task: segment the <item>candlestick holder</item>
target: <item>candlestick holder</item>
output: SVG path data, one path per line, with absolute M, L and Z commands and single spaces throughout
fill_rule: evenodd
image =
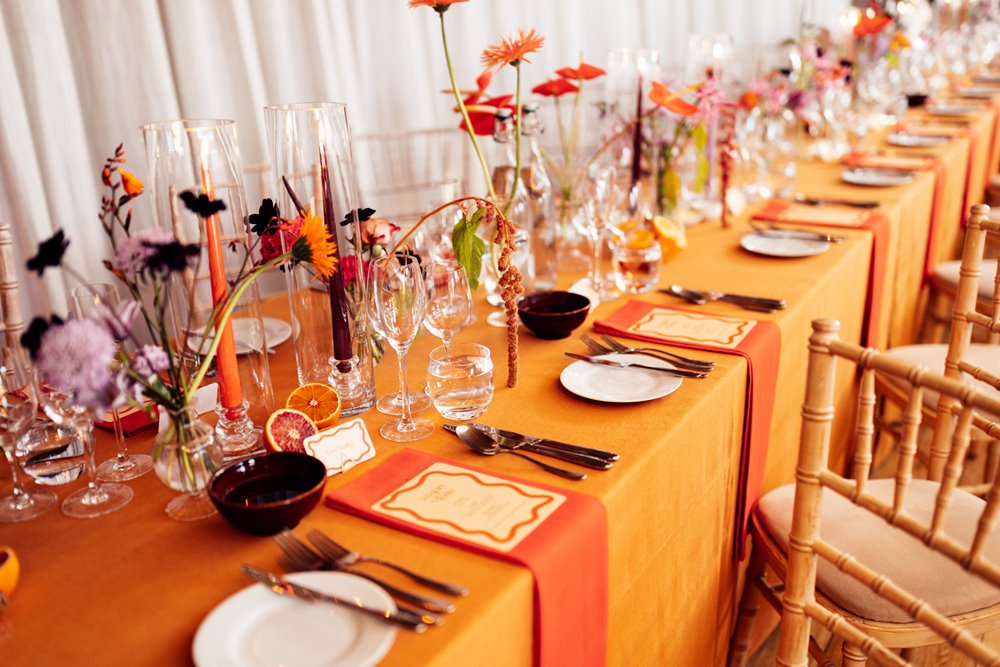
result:
M 329 279 L 319 279 L 308 267 L 301 265 L 286 271 L 289 305 L 293 318 L 293 339 L 299 383 L 322 382 L 332 385 L 341 397 L 342 415 L 349 416 L 368 410 L 374 404 L 375 390 L 372 357 L 373 338 L 366 318 L 364 277 L 370 259 L 362 249 L 358 210 L 365 206 L 359 199 L 346 106 L 338 103 L 279 105 L 265 108 L 265 118 L 280 212 L 286 217 L 319 216 L 337 244 L 336 271 Z
M 236 408 L 227 408 L 217 405 L 215 409 L 218 419 L 215 428 L 216 441 L 221 445 L 223 453 L 226 457 L 233 457 L 242 455 L 250 452 L 257 448 L 261 441 L 261 430 L 256 428 L 248 413 L 249 409 L 249 402 L 245 400 Z

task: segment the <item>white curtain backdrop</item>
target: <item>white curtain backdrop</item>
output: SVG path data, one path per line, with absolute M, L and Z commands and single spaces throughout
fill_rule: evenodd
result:
M 182 117 L 235 118 L 244 165 L 268 161 L 261 108 L 270 103 L 339 100 L 349 105 L 353 135 L 402 129 L 439 127 L 456 123 L 448 97 L 438 92 L 448 86 L 436 14 L 428 8 L 408 9 L 406 0 L 0 0 L 0 220 L 13 224 L 16 258 L 21 265 L 40 241 L 62 227 L 72 239 L 68 259 L 92 281 L 106 278 L 99 261 L 109 250 L 96 218 L 100 199 L 99 168 L 118 143 L 125 142 L 130 170 L 145 179 L 145 161 L 138 127 L 146 122 Z M 470 86 L 481 69 L 478 56 L 484 46 L 521 27 L 533 27 L 546 37 L 545 47 L 522 68 L 527 89 L 545 80 L 555 68 L 575 64 L 581 52 L 588 62 L 603 66 L 609 48 L 646 47 L 660 49 L 664 62 L 682 65 L 692 33 L 731 33 L 740 64 L 753 70 L 753 47 L 796 35 L 803 20 L 833 26 L 846 0 L 473 0 L 456 5 L 446 14 L 450 46 L 460 85 Z M 64 312 L 67 283 L 57 273 L 47 273 L 44 283 L 21 272 L 21 285 L 26 314 Z M 509 73 L 496 79 L 491 90 L 513 89 Z M 148 220 L 151 213 L 147 202 L 135 212 Z

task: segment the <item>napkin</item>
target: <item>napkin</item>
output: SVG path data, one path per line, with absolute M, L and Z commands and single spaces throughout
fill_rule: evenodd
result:
M 760 495 L 765 465 L 780 356 L 780 330 L 774 323 L 746 318 L 717 316 L 704 312 L 660 306 L 632 298 L 623 307 L 605 319 L 595 322 L 595 331 L 645 341 L 740 355 L 747 360 L 747 387 L 735 516 L 735 558 L 742 561 L 750 513 Z
M 330 507 L 387 525 L 396 529 L 463 549 L 528 567 L 534 576 L 534 664 L 541 667 L 566 665 L 599 667 L 606 664 L 608 601 L 608 532 L 606 510 L 598 499 L 575 491 L 534 483 L 528 484 L 516 478 L 444 460 L 424 452 L 408 448 L 402 450 L 366 474 L 328 494 L 325 502 Z M 418 488 L 429 475 L 464 477 L 466 485 L 479 482 L 484 488 L 484 495 L 465 506 L 487 504 L 502 492 L 523 497 L 526 503 L 537 497 L 545 513 L 531 507 L 532 517 L 543 515 L 544 519 L 532 522 L 533 530 L 525 535 L 517 533 L 518 523 L 512 529 L 519 539 L 509 548 L 491 548 L 481 539 L 464 538 L 452 522 L 439 520 L 437 530 L 433 521 L 419 521 L 419 511 L 403 509 L 394 514 L 384 512 L 409 489 Z M 432 501 L 447 502 L 447 491 L 439 493 L 432 485 L 427 495 L 439 494 Z M 501 544 L 507 535 L 502 531 L 497 540 Z M 413 519 L 403 520 L 406 515 L 414 515 Z M 498 487 L 492 494 L 489 487 Z
M 890 226 L 887 218 L 880 213 L 852 211 L 847 213 L 842 208 L 828 207 L 809 207 L 773 201 L 753 215 L 755 219 L 801 225 L 863 229 L 871 232 L 873 237 L 868 286 L 866 292 L 866 301 L 862 345 L 877 346 L 882 307 L 883 290 L 890 237 Z

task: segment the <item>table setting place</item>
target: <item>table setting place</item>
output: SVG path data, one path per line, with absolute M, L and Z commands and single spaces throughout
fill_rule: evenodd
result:
M 722 664 L 728 646 L 714 637 L 747 611 L 735 603 L 760 498 L 796 473 L 787 442 L 807 368 L 799 330 L 830 302 L 861 346 L 876 346 L 925 315 L 901 296 L 901 274 L 932 286 L 938 257 L 960 242 L 953 212 L 972 203 L 968 181 L 1000 147 L 1000 71 L 961 46 L 976 26 L 948 29 L 951 3 L 934 3 L 937 22 L 908 26 L 907 10 L 844 7 L 832 29 L 802 31 L 740 63 L 731 34 L 691 35 L 680 68 L 655 49 L 619 48 L 584 55 L 530 27 L 499 34 L 483 48 L 447 42 L 458 12 L 474 17 L 481 0 L 398 0 L 398 21 L 413 22 L 445 86 L 430 107 L 435 129 L 371 132 L 381 117 L 343 102 L 297 102 L 299 87 L 256 89 L 252 98 L 277 102 L 227 118 L 181 118 L 142 124 L 137 148 L 123 141 L 88 176 L 99 220 L 46 230 L 0 227 L 0 441 L 9 466 L 0 505 L 0 654 L 12 647 L 13 664 L 66 664 L 65 648 L 46 645 L 39 620 L 53 602 L 52 628 L 74 612 L 61 597 L 108 595 L 79 633 L 107 636 L 106 623 L 134 615 L 160 624 L 108 646 L 110 665 L 146 650 L 156 664 L 235 667 L 475 664 L 491 651 L 503 665 Z M 982 29 L 974 43 L 1000 55 L 1000 35 Z M 671 628 L 670 638 L 646 641 L 654 618 Z

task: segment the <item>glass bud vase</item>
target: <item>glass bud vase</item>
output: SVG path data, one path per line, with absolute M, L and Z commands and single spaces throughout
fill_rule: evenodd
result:
M 301 265 L 286 273 L 298 378 L 300 383 L 325 382 L 333 386 L 340 396 L 343 417 L 361 413 L 374 405 L 375 389 L 372 356 L 372 333 L 366 319 L 364 272 L 370 260 L 363 249 L 358 211 L 365 207 L 359 200 L 346 105 L 338 103 L 305 103 L 265 107 L 265 118 L 279 208 L 284 217 L 319 216 L 335 239 L 337 248 L 337 271 L 328 279 L 319 279 L 310 269 Z
M 152 450 L 155 471 L 160 480 L 170 488 L 183 493 L 167 504 L 166 511 L 172 519 L 186 521 L 202 519 L 217 513 L 207 494 L 206 489 L 209 480 L 223 462 L 223 451 L 215 437 L 214 429 L 198 417 L 193 408 L 186 408 L 169 414 L 167 427 L 154 439 Z

